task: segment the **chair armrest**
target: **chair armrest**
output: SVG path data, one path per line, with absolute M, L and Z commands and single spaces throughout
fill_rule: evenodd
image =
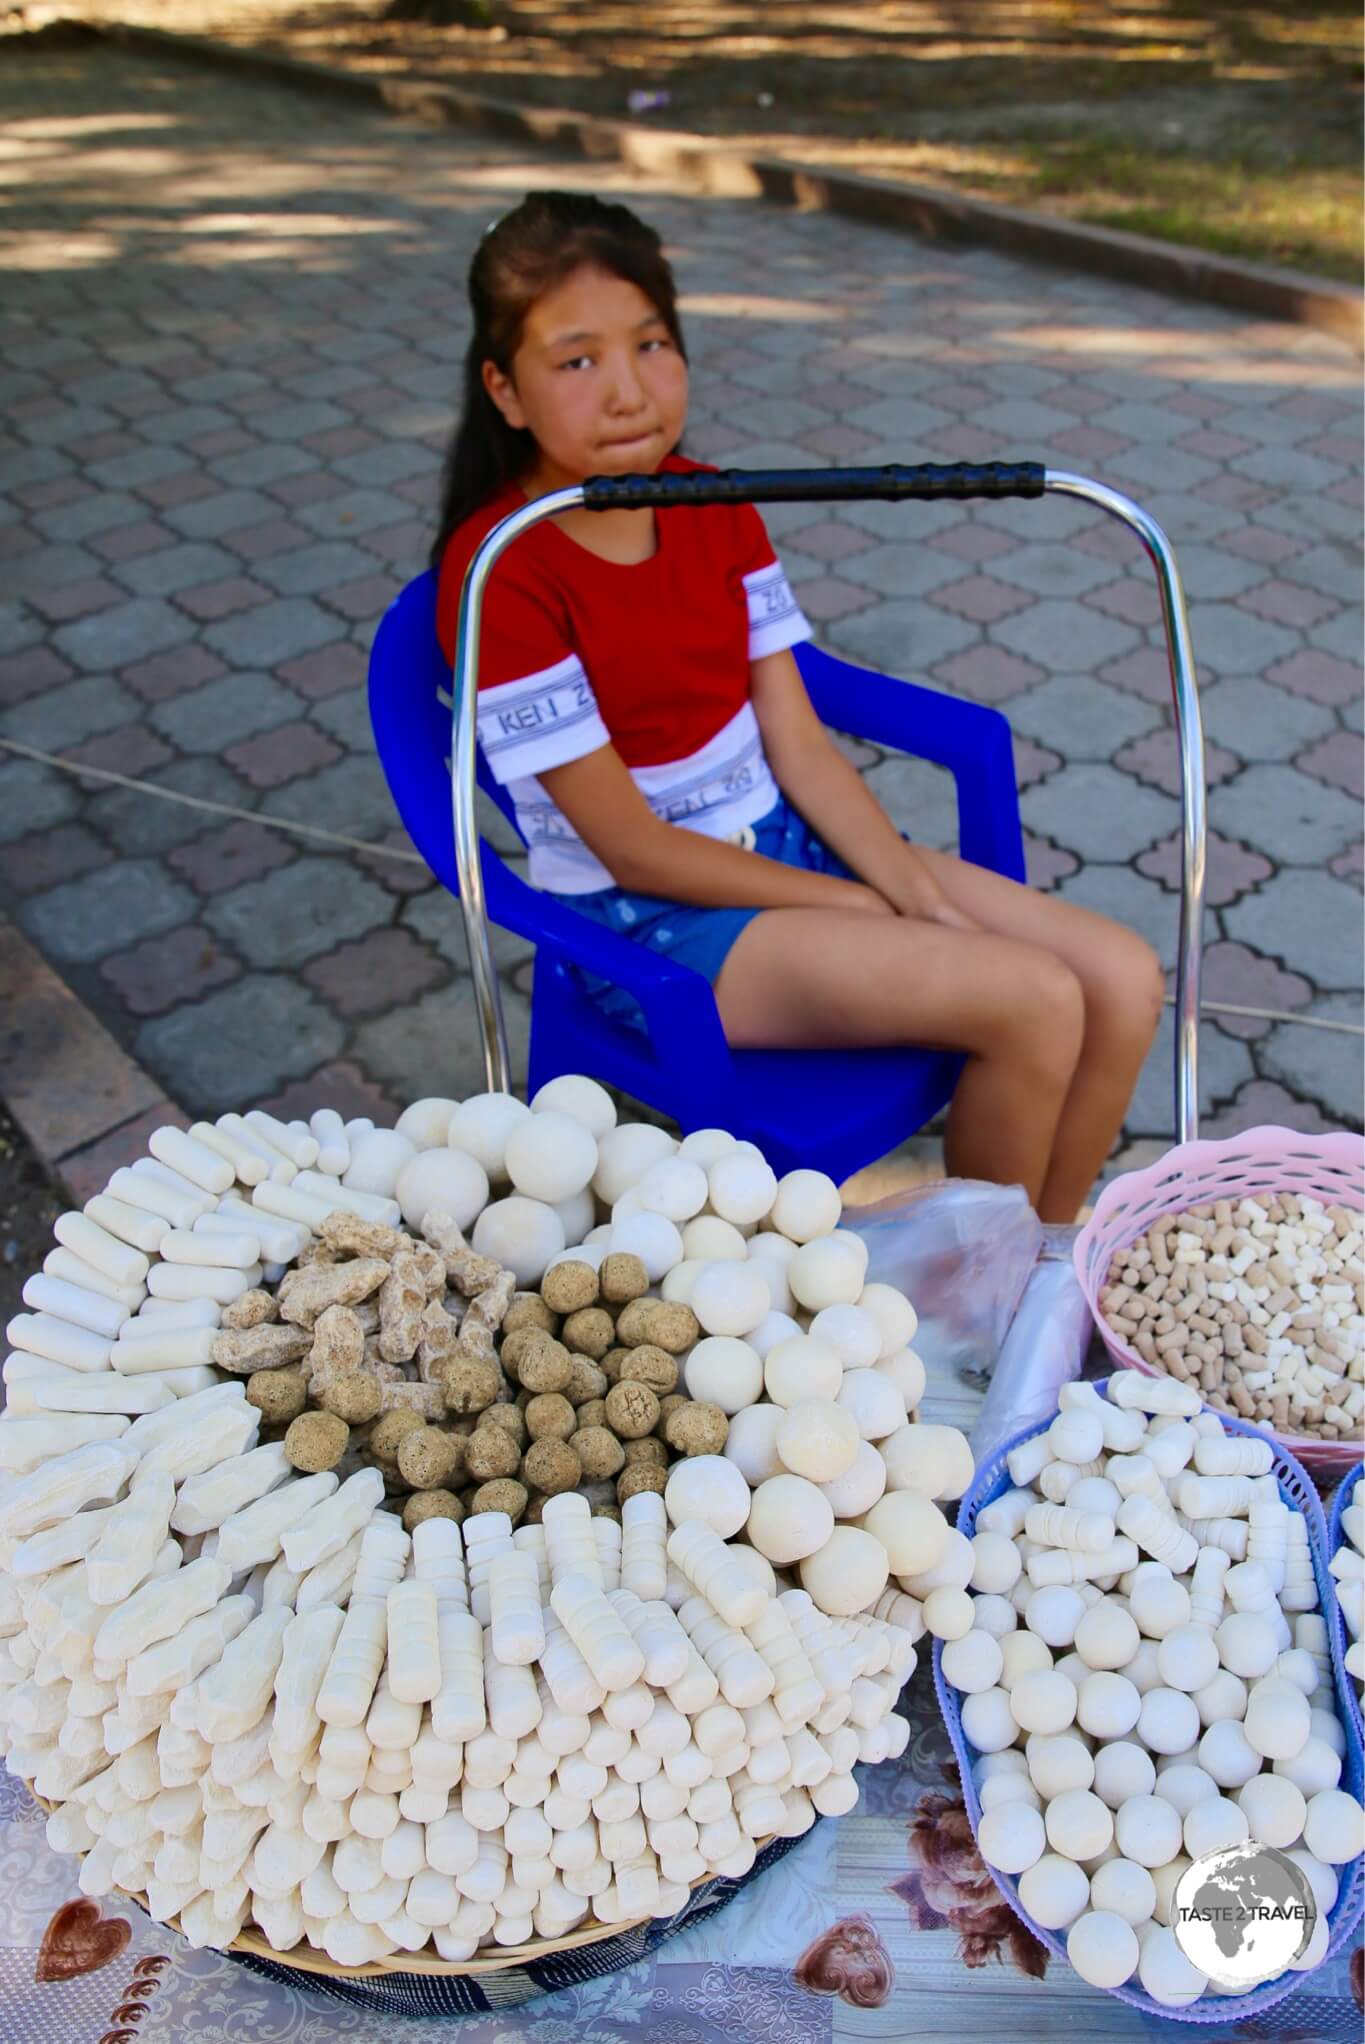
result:
M 815 709 L 826 724 L 948 769 L 954 776 L 958 796 L 960 856 L 1022 882 L 1026 877 L 1010 724 L 1000 711 L 931 688 L 853 666 L 808 644 L 795 648 L 799 668 Z
M 533 942 L 548 945 L 573 964 L 631 993 L 642 1009 L 650 1041 L 661 1063 L 690 1070 L 696 1085 L 715 1097 L 720 1108 L 729 1102 L 733 1089 L 733 1065 L 710 983 L 701 973 L 668 959 L 574 911 L 569 902 L 534 889 L 509 870 L 486 843 L 482 847 L 488 909 L 494 921 Z

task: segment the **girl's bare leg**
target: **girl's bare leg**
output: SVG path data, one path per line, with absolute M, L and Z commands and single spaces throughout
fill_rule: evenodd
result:
M 1085 1015 L 1084 1040 L 1058 1122 L 1037 1208 L 1044 1221 L 1071 1222 L 1088 1194 L 1119 1133 L 1141 1068 L 1155 1035 L 1164 996 L 1164 977 L 1158 956 L 1144 940 L 1120 924 L 1077 905 L 1031 889 L 952 856 L 915 847 L 953 903 L 987 928 L 1048 952 L 1067 967 L 1082 987 Z
M 951 1106 L 946 1151 L 950 1172 L 1002 1183 L 1021 1183 L 1037 1206 L 1055 1147 L 1058 1123 L 1083 1045 L 1084 1001 L 1076 975 L 1052 952 L 993 933 L 960 931 L 904 918 L 816 909 L 777 909 L 758 914 L 737 939 L 716 982 L 716 1001 L 728 1039 L 737 1046 L 803 1048 L 913 1044 L 966 1052 L 968 1061 Z

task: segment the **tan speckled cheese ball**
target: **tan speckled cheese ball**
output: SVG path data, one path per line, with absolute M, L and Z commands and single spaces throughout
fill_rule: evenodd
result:
M 524 1449 L 529 1438 L 525 1411 L 520 1404 L 513 1402 L 497 1402 L 486 1409 L 479 1417 L 479 1425 L 494 1425 L 506 1430 L 519 1447 Z
M 667 1424 L 674 1411 L 682 1408 L 690 1402 L 684 1394 L 675 1391 L 660 1398 L 660 1417 L 655 1430 L 661 1439 L 667 1439 Z
M 572 1375 L 563 1393 L 576 1408 L 590 1400 L 604 1397 L 608 1386 L 608 1381 L 604 1373 L 586 1356 L 572 1355 Z
M 473 1414 L 481 1412 L 494 1402 L 501 1387 L 501 1373 L 496 1364 L 475 1358 L 457 1357 L 445 1365 L 441 1379 L 447 1410 L 457 1414 Z
M 398 1447 L 407 1433 L 426 1424 L 421 1416 L 410 1410 L 396 1409 L 383 1414 L 375 1421 L 368 1437 L 367 1445 L 370 1453 L 379 1460 L 396 1464 Z
M 636 1462 L 625 1467 L 617 1479 L 617 1495 L 618 1505 L 623 1505 L 631 1497 L 641 1492 L 648 1491 L 662 1494 L 666 1486 L 667 1471 L 652 1463 Z
M 577 1408 L 577 1421 L 580 1430 L 592 1428 L 608 1428 L 605 1398 L 598 1398 L 587 1401 Z
M 504 1338 L 521 1331 L 534 1330 L 544 1332 L 554 1336 L 558 1329 L 558 1316 L 549 1307 L 538 1293 L 517 1292 L 501 1324 Z
M 676 1451 L 685 1456 L 711 1456 L 723 1453 L 728 1435 L 728 1417 L 720 1406 L 701 1401 L 684 1401 L 667 1416 L 663 1428 L 663 1439 Z
M 590 1262 L 570 1258 L 553 1265 L 545 1274 L 540 1285 L 541 1297 L 547 1307 L 555 1313 L 571 1315 L 595 1304 L 599 1295 L 598 1275 Z
M 672 1355 L 654 1344 L 645 1344 L 630 1350 L 628 1359 L 621 1364 L 618 1383 L 637 1382 L 647 1384 L 659 1398 L 674 1392 L 678 1380 L 678 1366 Z
M 459 1497 L 449 1490 L 434 1489 L 414 1492 L 405 1500 L 402 1512 L 402 1525 L 410 1534 L 417 1524 L 434 1517 L 449 1518 L 460 1524 L 465 1516 L 465 1509 Z
M 682 1303 L 650 1300 L 646 1325 L 646 1341 L 676 1357 L 694 1346 L 701 1336 L 700 1325 L 690 1307 Z
M 559 1342 L 544 1338 L 540 1345 L 523 1353 L 518 1366 L 518 1380 L 522 1389 L 534 1395 L 549 1392 L 563 1392 L 572 1378 L 572 1363 L 569 1349 Z
M 354 1425 L 363 1424 L 377 1417 L 380 1411 L 381 1393 L 379 1380 L 368 1372 L 356 1370 L 340 1373 L 328 1383 L 318 1399 L 321 1408 Z
M 521 1460 L 520 1448 L 508 1430 L 494 1424 L 485 1423 L 477 1428 L 466 1444 L 466 1464 L 469 1475 L 479 1483 L 517 1475 Z
M 553 1495 L 576 1488 L 583 1475 L 578 1457 L 565 1442 L 551 1439 L 534 1441 L 521 1462 L 521 1479 L 527 1487 L 547 1495 Z
M 616 1343 L 616 1327 L 611 1315 L 601 1306 L 591 1306 L 572 1313 L 565 1319 L 561 1332 L 563 1342 L 570 1351 L 585 1355 L 596 1362 Z
M 523 1483 L 511 1478 L 501 1478 L 482 1484 L 473 1494 L 470 1507 L 474 1513 L 505 1512 L 515 1525 L 522 1519 L 529 1501 L 529 1494 Z
M 532 1397 L 525 1409 L 525 1422 L 530 1439 L 534 1441 L 548 1438 L 567 1441 L 577 1428 L 578 1423 L 575 1408 L 561 1393 L 542 1393 Z
M 631 1350 L 623 1346 L 618 1346 L 609 1350 L 598 1361 L 598 1366 L 609 1385 L 618 1382 L 622 1365 L 630 1356 Z
M 603 1259 L 599 1273 L 600 1294 L 603 1300 L 612 1305 L 626 1305 L 645 1294 L 649 1287 L 648 1271 L 642 1260 L 633 1254 L 614 1252 Z
M 667 1468 L 669 1460 L 667 1449 L 662 1441 L 652 1434 L 647 1436 L 627 1441 L 624 1445 L 625 1464 L 629 1467 L 638 1464 L 647 1464 L 661 1468 Z
M 407 1434 L 399 1445 L 397 1453 L 398 1470 L 404 1480 L 418 1490 L 446 1488 L 464 1471 L 464 1448 L 435 1426 L 426 1425 Z
M 658 1421 L 659 1403 L 657 1395 L 645 1383 L 623 1381 L 613 1385 L 606 1398 L 607 1425 L 623 1440 L 633 1440 L 651 1433 Z
M 300 1370 L 284 1368 L 256 1371 L 248 1377 L 245 1390 L 246 1401 L 261 1411 L 263 1424 L 271 1425 L 287 1425 L 304 1411 L 308 1401 L 304 1373 Z
M 625 1453 L 621 1441 L 604 1425 L 590 1425 L 579 1429 L 569 1438 L 569 1444 L 578 1456 L 584 1478 L 590 1481 L 611 1478 L 618 1474 L 625 1462 Z
M 318 1473 L 332 1469 L 341 1459 L 349 1443 L 350 1431 L 346 1423 L 332 1414 L 314 1411 L 304 1413 L 293 1421 L 284 1438 L 285 1455 L 293 1467 L 307 1473 Z

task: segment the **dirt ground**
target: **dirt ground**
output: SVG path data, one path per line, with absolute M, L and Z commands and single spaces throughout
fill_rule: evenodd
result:
M 20 1292 L 28 1277 L 41 1268 L 43 1258 L 53 1246 L 52 1223 L 66 1205 L 46 1175 L 23 1136 L 0 1105 L 0 1326 L 5 1326 L 13 1315 L 24 1310 Z
M 371 72 L 439 74 L 477 92 L 623 117 L 632 93 L 666 93 L 668 101 L 637 116 L 663 126 L 756 143 L 789 158 L 937 185 L 1359 282 L 1361 269 L 1361 15 L 1347 0 L 1289 0 L 1266 8 L 1219 0 L 841 0 L 819 12 L 796 0 L 272 0 L 38 0 L 43 10 L 141 22 L 273 46 Z

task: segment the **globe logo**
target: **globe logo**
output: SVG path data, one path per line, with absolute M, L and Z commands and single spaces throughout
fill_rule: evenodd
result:
M 1170 1920 L 1177 1944 L 1188 1960 L 1217 1984 L 1231 1990 L 1247 1990 L 1276 1977 L 1304 1952 L 1314 1932 L 1318 1911 L 1313 1891 L 1302 1869 L 1282 1851 L 1248 1840 L 1195 1858 L 1177 1882 Z

